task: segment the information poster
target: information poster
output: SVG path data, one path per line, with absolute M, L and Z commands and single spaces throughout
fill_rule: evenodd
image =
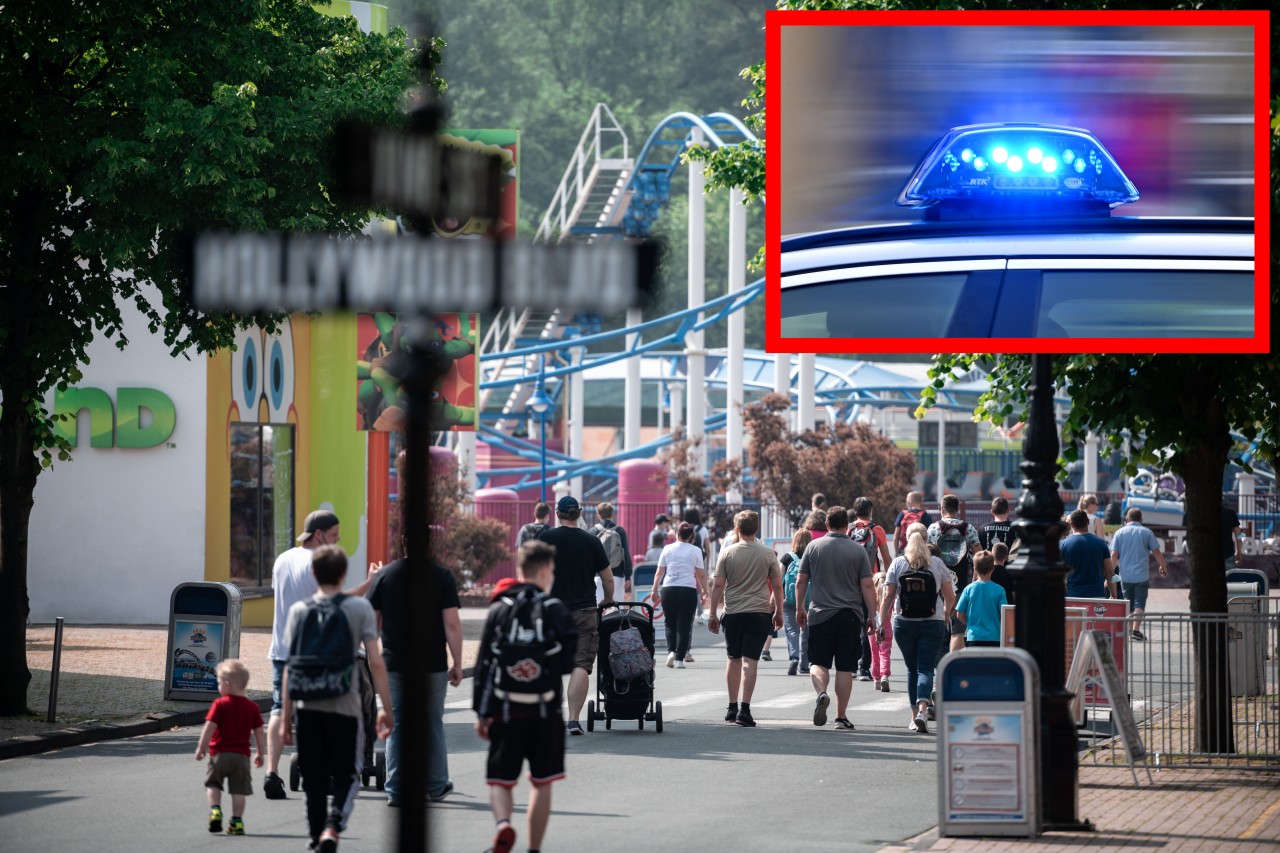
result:
M 958 714 L 946 713 L 947 743 L 945 772 L 948 821 L 1003 821 L 1020 822 L 1027 819 L 1024 792 L 1022 741 L 1023 716 L 1017 713 L 997 714 Z
M 218 692 L 216 666 L 221 660 L 224 626 L 221 622 L 178 618 L 174 622 L 174 633 L 172 645 L 174 652 L 170 689 L 188 691 L 208 690 L 215 696 Z
M 1127 636 L 1127 621 L 1130 604 L 1124 599 L 1066 598 L 1067 608 L 1084 608 L 1083 630 L 1103 631 L 1108 635 L 1118 674 L 1123 683 L 1126 666 Z M 1100 707 L 1109 707 L 1107 695 L 1092 682 L 1098 677 L 1097 667 L 1091 667 L 1084 693 L 1085 704 Z M 1070 660 L 1066 671 L 1070 672 Z

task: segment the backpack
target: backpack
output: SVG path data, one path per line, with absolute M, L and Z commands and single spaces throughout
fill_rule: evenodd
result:
M 857 521 L 850 531 L 850 538 L 865 549 L 869 559 L 873 574 L 877 571 L 878 561 L 878 551 L 877 540 L 874 534 L 876 525 L 872 521 L 863 527 Z
M 546 523 L 538 522 L 534 522 L 524 526 L 521 531 L 517 546 L 524 544 L 524 542 L 536 539 L 544 532 L 550 528 Z
M 908 565 L 906 570 L 900 574 L 898 579 L 900 611 L 902 617 L 916 619 L 932 617 L 935 613 L 938 593 L 936 578 L 928 566 L 921 568 L 915 568 Z
M 610 635 L 608 659 L 615 683 L 615 690 L 621 694 L 631 687 L 629 683 L 623 689 L 623 682 L 652 674 L 654 670 L 654 656 L 645 644 L 639 629 L 630 623 L 629 617 L 623 616 L 625 627 L 617 629 Z
M 344 695 L 351 690 L 355 659 L 352 636 L 347 617 L 341 606 L 345 595 L 339 594 L 329 598 L 314 599 L 308 602 L 305 616 L 292 638 L 287 664 L 288 672 L 287 690 L 291 699 L 306 701 L 333 698 Z
M 548 665 L 548 659 L 560 651 L 561 647 L 550 622 L 544 618 L 544 604 L 549 598 L 543 591 L 525 588 L 513 596 L 504 596 L 500 600 L 508 609 L 491 642 L 491 689 L 494 697 L 503 701 L 505 711 L 512 702 L 526 705 L 539 704 L 542 716 L 546 716 L 546 704 L 556 697 L 561 682 L 559 669 Z
M 971 564 L 969 549 L 967 539 L 968 523 L 964 522 L 954 525 L 939 520 L 940 535 L 936 543 L 944 563 L 957 574 L 957 585 L 959 589 L 968 583 L 969 576 L 968 568 Z
M 801 560 L 795 553 L 790 551 L 786 553 L 793 558 L 788 564 L 783 576 L 784 599 L 786 604 L 796 607 L 796 588 Z M 809 596 L 807 591 L 806 598 L 806 608 Z
M 592 528 L 592 532 L 604 547 L 606 555 L 609 561 L 609 568 L 616 571 L 624 564 L 624 551 L 621 537 L 616 527 L 607 527 L 602 524 L 597 524 Z
M 895 552 L 901 554 L 906 544 L 906 532 L 910 525 L 919 522 L 923 516 L 925 511 L 922 509 L 908 509 L 903 512 L 901 521 L 895 533 Z

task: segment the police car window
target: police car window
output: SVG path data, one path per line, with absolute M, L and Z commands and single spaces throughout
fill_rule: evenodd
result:
M 785 337 L 864 337 L 873 334 L 878 337 L 943 337 L 958 305 L 968 272 L 946 273 L 859 278 L 783 289 L 781 295 L 781 334 Z
M 1125 338 L 1130 337 L 1247 337 L 1253 336 L 1254 298 L 1254 277 L 1252 273 L 1211 270 L 1189 271 L 1157 270 L 1072 270 L 1045 270 L 1035 334 L 1041 336 Z

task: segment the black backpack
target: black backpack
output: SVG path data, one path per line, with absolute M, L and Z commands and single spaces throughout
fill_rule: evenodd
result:
M 869 559 L 872 572 L 876 573 L 878 562 L 878 550 L 877 539 L 874 534 L 875 526 L 873 521 L 864 526 L 858 526 L 858 522 L 850 531 L 850 538 L 865 549 Z
M 935 613 L 938 593 L 936 578 L 929 567 L 915 568 L 908 565 L 907 569 L 899 575 L 898 582 L 899 589 L 900 615 L 906 618 L 919 619 L 932 617 Z
M 347 596 L 339 594 L 329 598 L 313 599 L 307 603 L 307 612 L 292 638 L 287 665 L 288 671 L 287 692 L 291 699 L 307 701 L 340 697 L 351 690 L 355 659 L 352 636 L 347 617 L 340 604 Z
M 562 650 L 550 620 L 545 619 L 545 603 L 549 600 L 546 593 L 533 589 L 523 589 L 513 596 L 504 596 L 501 600 L 508 608 L 490 643 L 491 660 L 490 688 L 494 697 L 503 703 L 505 717 L 511 703 L 526 705 L 539 705 L 541 715 L 546 716 L 547 703 L 555 699 L 561 685 L 561 674 L 558 666 L 549 665 L 549 659 Z

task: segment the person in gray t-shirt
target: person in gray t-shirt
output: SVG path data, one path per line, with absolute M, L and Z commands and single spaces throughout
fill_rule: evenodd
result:
M 871 563 L 864 547 L 852 541 L 848 535 L 848 512 L 843 506 L 828 508 L 826 519 L 828 534 L 810 544 L 803 555 L 796 585 L 796 601 L 804 601 L 806 592 L 811 596 L 808 611 L 798 610 L 797 619 L 802 628 L 807 624 L 809 628 L 810 677 L 817 695 L 813 719 L 815 725 L 824 726 L 830 701 L 827 693 L 833 661 L 837 673 L 835 684 L 837 703 L 836 728 L 849 730 L 854 728 L 847 718 L 847 708 L 852 688 L 853 674 L 858 665 L 865 620 L 877 610 Z

